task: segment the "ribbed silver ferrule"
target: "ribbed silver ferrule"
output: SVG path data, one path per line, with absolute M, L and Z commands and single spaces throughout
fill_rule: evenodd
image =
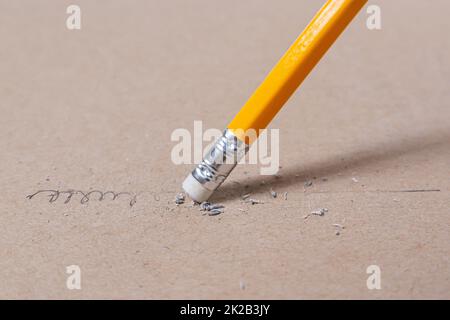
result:
M 203 187 L 211 191 L 213 191 L 221 185 L 237 164 L 245 155 L 248 152 L 249 146 L 234 135 L 228 128 L 207 153 L 200 164 L 193 170 L 192 175 Z

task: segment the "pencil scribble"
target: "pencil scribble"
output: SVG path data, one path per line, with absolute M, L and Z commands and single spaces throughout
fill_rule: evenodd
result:
M 58 200 L 61 196 L 65 196 L 64 203 L 65 204 L 69 203 L 74 195 L 81 195 L 80 200 L 80 204 L 85 204 L 91 200 L 94 195 L 97 195 L 95 199 L 99 201 L 102 201 L 107 198 L 114 200 L 118 199 L 121 195 L 127 195 L 129 198 L 129 204 L 131 208 L 136 202 L 137 195 L 133 193 L 129 192 L 118 192 L 110 191 L 102 192 L 104 191 L 95 190 L 84 192 L 80 190 L 75 190 L 71 189 L 63 191 L 48 189 L 43 190 L 39 190 L 36 192 L 25 197 L 30 200 L 37 195 L 43 193 L 47 193 L 49 198 L 49 203 L 52 203 Z

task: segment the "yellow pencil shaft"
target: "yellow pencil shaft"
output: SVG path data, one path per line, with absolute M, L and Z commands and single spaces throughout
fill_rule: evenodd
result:
M 368 0 L 329 0 L 320 10 L 302 33 L 292 45 L 234 118 L 228 127 L 239 139 L 251 144 L 253 139 L 243 133 L 250 129 L 258 131 L 265 128 L 330 47 Z

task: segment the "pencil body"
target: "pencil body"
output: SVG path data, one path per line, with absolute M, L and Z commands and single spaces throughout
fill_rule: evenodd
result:
M 254 129 L 258 132 L 265 128 L 318 62 L 366 2 L 368 0 L 329 0 L 320 10 L 302 33 L 284 55 L 249 99 L 232 121 L 228 127 L 238 138 L 248 143 L 254 142 L 244 140 L 252 137 L 244 137 L 243 133 L 249 129 Z

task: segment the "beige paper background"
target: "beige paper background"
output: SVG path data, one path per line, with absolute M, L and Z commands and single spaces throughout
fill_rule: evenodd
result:
M 191 165 L 172 165 L 170 135 L 175 128 L 192 128 L 194 119 L 204 121 L 204 128 L 223 128 L 321 5 L 323 1 L 212 1 L 208 0 L 182 1 L 75 1 L 82 8 L 82 30 L 69 32 L 65 25 L 67 1 L 22 1 L 0 0 L 0 175 L 2 184 L 0 196 L 0 298 L 78 299 L 83 298 L 264 298 L 442 298 L 449 299 L 450 279 L 450 118 L 449 97 L 450 5 L 448 1 L 375 1 L 382 9 L 382 31 L 369 31 L 365 26 L 366 13 L 362 11 L 270 126 L 280 129 L 281 177 L 260 177 L 258 166 L 242 166 L 236 169 L 214 200 L 227 206 L 224 214 L 214 217 L 204 216 L 188 202 L 176 208 L 172 201 Z M 51 204 L 44 193 L 29 200 L 25 197 L 42 189 L 130 192 L 138 195 L 131 209 L 126 194 L 117 199 L 82 203 L 78 194 L 65 205 L 63 196 Z M 67 290 L 65 266 L 78 264 L 82 271 L 82 290 Z M 366 289 L 366 267 L 380 265 L 382 290 Z M 238 196 L 247 192 L 266 203 L 252 206 L 241 202 Z M 330 209 L 324 217 L 302 218 L 318 206 Z M 288 192 L 288 200 L 269 198 L 270 187 L 279 193 Z M 344 224 L 346 229 L 337 237 L 332 223 Z M 314 180 L 310 188 L 303 187 L 306 180 Z M 426 192 L 402 192 L 410 190 L 441 190 Z

